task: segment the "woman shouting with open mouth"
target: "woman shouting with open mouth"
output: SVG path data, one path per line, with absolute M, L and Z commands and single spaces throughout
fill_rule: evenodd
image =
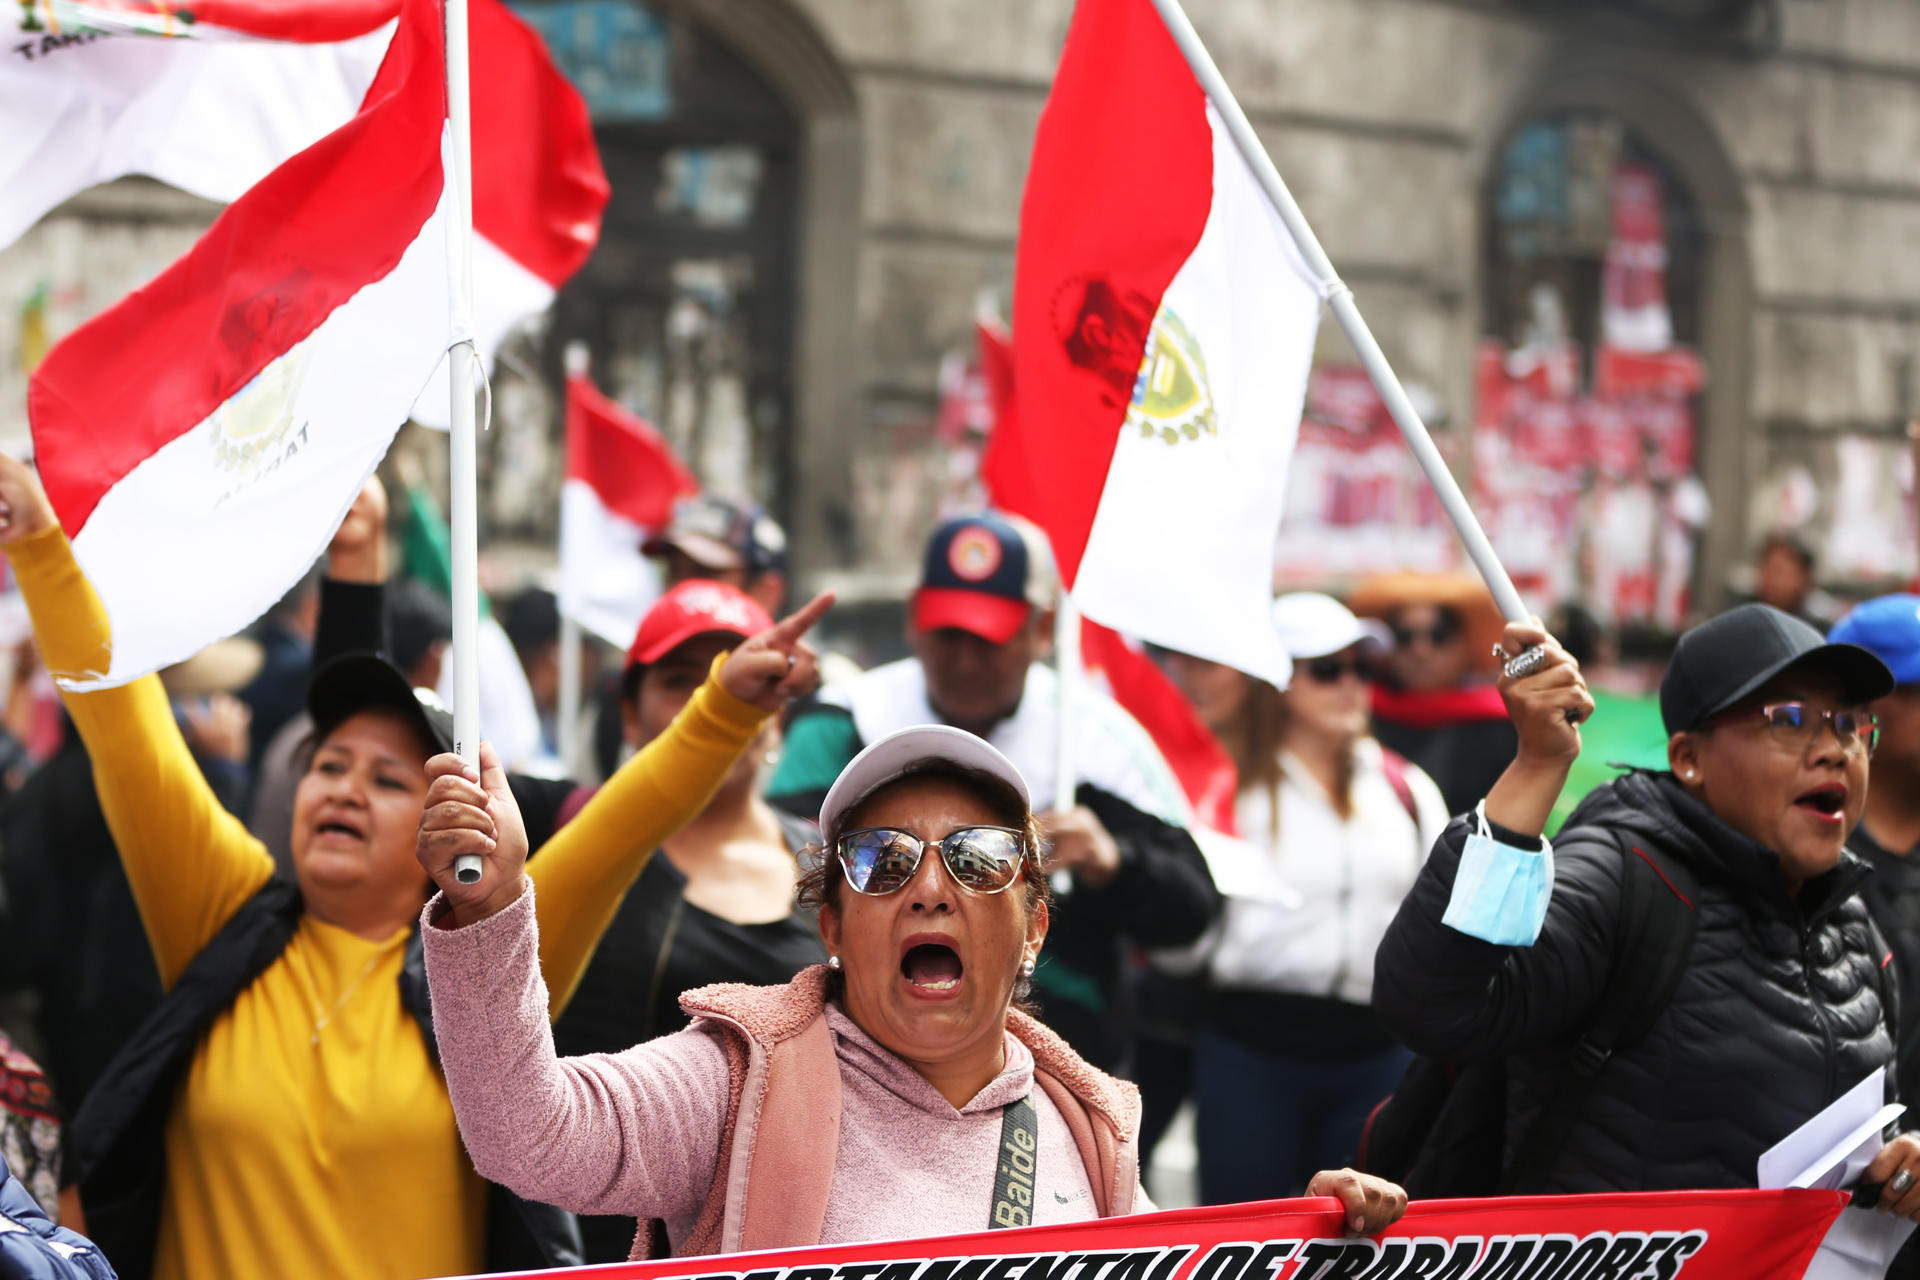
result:
M 546 1023 L 533 888 L 523 877 L 511 797 L 496 771 L 476 780 L 452 757 L 437 757 L 419 855 L 443 893 L 427 907 L 427 959 L 440 1046 L 463 1135 L 478 1169 L 530 1196 L 580 1212 L 629 1214 L 658 1222 L 635 1237 L 634 1256 L 699 1254 L 970 1232 L 993 1226 L 1062 1223 L 1152 1209 L 1138 1183 L 1138 1090 L 1091 1068 L 1021 1005 L 1047 930 L 1049 899 L 1026 784 L 1014 765 L 983 740 L 948 726 L 915 726 L 872 743 L 843 770 L 820 811 L 826 853 L 801 889 L 816 906 L 829 959 L 781 987 L 711 986 L 682 998 L 695 1021 L 687 1030 L 615 1054 L 556 1059 Z M 1339 1197 L 1351 1228 L 1374 1233 L 1398 1218 L 1406 1198 L 1396 1186 L 1347 1171 L 1317 1176 L 1310 1191 Z M 481 854 L 487 866 L 479 884 L 459 885 L 450 869 L 462 853 Z M 1002 1172 L 1001 1146 L 1033 1153 L 1025 1168 Z

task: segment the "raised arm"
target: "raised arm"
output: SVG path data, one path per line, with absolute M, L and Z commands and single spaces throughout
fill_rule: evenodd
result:
M 191 959 L 273 872 L 272 859 L 241 823 L 221 805 L 189 751 L 158 678 L 150 676 L 121 687 L 81 692 L 62 689 L 62 700 L 89 750 L 101 805 L 121 855 L 164 985 L 170 987 Z M 45 663 L 57 680 L 96 678 L 110 666 L 111 633 L 104 607 L 81 571 L 35 475 L 18 460 L 0 456 L 0 543 L 13 563 Z
M 423 934 L 438 1050 L 464 1144 L 479 1174 L 528 1198 L 576 1211 L 686 1221 L 698 1211 L 714 1178 L 729 1092 L 728 1062 L 714 1030 L 689 1029 L 616 1054 L 557 1059 L 547 1016 L 548 996 L 536 958 L 542 890 L 529 889 L 507 908 L 480 922 L 454 931 L 433 926 L 432 916 L 445 900 L 430 904 Z
M 484 775 L 449 754 L 428 762 L 431 786 L 422 823 L 420 857 L 450 903 L 449 922 L 457 927 L 490 917 L 519 898 L 528 879 L 539 887 L 539 958 L 556 1014 L 564 1005 L 626 892 L 658 845 L 700 812 L 765 719 L 818 681 L 813 656 L 802 637 L 832 603 L 825 595 L 717 661 L 707 680 L 666 732 L 642 750 L 526 865 L 526 839 L 517 805 L 490 749 L 483 749 Z M 466 852 L 481 854 L 485 866 L 480 882 L 462 886 L 452 874 L 453 859 Z
M 1391 1032 L 1415 1050 L 1449 1059 L 1492 1058 L 1560 1042 L 1583 1021 L 1605 984 L 1621 897 L 1619 856 L 1603 842 L 1573 840 L 1557 850 L 1552 892 L 1538 938 L 1531 946 L 1496 946 L 1443 923 L 1474 817 L 1457 818 L 1446 828 L 1381 942 L 1375 958 L 1374 1007 Z M 1484 811 L 1495 840 L 1515 848 L 1535 848 L 1581 742 L 1577 726 L 1594 708 L 1574 661 L 1540 629 L 1510 626 L 1504 644 L 1511 653 L 1538 644 L 1547 650 L 1547 661 L 1536 673 L 1517 681 L 1503 676 L 1500 687 L 1519 735 L 1520 749 L 1486 799 Z
M 320 599 L 311 666 L 317 670 L 333 659 L 352 653 L 390 653 L 384 617 L 384 586 L 387 574 L 387 549 L 386 528 L 388 505 L 385 489 L 377 476 L 369 476 L 328 546 L 325 572 L 320 585 Z

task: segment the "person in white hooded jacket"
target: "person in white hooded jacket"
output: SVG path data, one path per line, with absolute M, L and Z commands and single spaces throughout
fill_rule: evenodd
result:
M 1170 673 L 1239 765 L 1238 830 L 1266 865 L 1267 890 L 1229 898 L 1206 958 L 1205 987 L 1193 1043 L 1200 1191 L 1205 1203 L 1232 1203 L 1298 1194 L 1315 1169 L 1351 1158 L 1369 1109 L 1393 1089 L 1409 1058 L 1370 1010 L 1375 949 L 1448 817 L 1441 794 L 1425 773 L 1379 746 L 1368 729 L 1371 666 L 1389 643 L 1378 623 L 1362 622 L 1335 599 L 1316 593 L 1295 593 L 1276 600 L 1274 618 L 1295 668 L 1286 693 L 1233 670 L 1178 654 L 1169 658 Z

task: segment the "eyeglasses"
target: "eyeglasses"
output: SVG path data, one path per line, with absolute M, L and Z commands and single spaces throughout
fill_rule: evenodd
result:
M 1026 836 L 1016 829 L 990 826 L 961 827 L 939 840 L 923 841 L 908 831 L 890 828 L 865 828 L 844 833 L 836 842 L 836 853 L 849 886 L 862 895 L 881 896 L 898 891 L 913 879 L 927 849 L 936 849 L 951 876 L 963 887 L 978 894 L 996 894 L 1008 888 L 1019 876 L 1023 859 L 1028 856 Z
M 1877 746 L 1880 731 L 1878 716 L 1862 708 L 1816 709 L 1802 702 L 1795 701 L 1764 705 L 1756 710 L 1730 712 L 1707 721 L 1709 726 L 1736 720 L 1748 720 L 1757 715 L 1764 721 L 1769 737 L 1784 748 L 1803 752 L 1817 740 L 1823 725 L 1831 723 L 1836 740 L 1843 749 L 1860 744 L 1870 758 Z
M 1316 658 L 1299 665 L 1298 670 L 1316 683 L 1325 684 L 1337 683 L 1350 674 L 1365 683 L 1375 677 L 1372 665 L 1363 657 L 1343 657 L 1335 655 Z
M 1412 647 L 1420 641 L 1436 648 L 1451 644 L 1461 633 L 1459 625 L 1449 621 L 1443 620 L 1428 627 L 1422 628 L 1395 625 L 1391 629 L 1396 645 L 1402 648 Z

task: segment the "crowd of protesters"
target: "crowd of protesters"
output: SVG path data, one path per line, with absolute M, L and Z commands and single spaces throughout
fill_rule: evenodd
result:
M 440 702 L 453 626 L 441 583 L 395 572 L 386 491 L 370 480 L 316 570 L 252 629 L 151 680 L 49 698 L 53 678 L 107 669 L 112 632 L 28 468 L 0 458 L 0 536 L 32 619 L 0 725 L 0 1025 L 0 1166 L 0 1275 L 417 1277 L 975 1230 L 1012 1214 L 992 1173 L 1004 1125 L 1026 1129 L 1048 1194 L 1019 1221 L 1063 1222 L 1151 1209 L 1141 1170 L 1176 1109 L 1191 1101 L 1203 1202 L 1335 1195 L 1357 1231 L 1378 1231 L 1414 1196 L 1752 1187 L 1760 1153 L 1877 1069 L 1900 1099 L 1920 1086 L 1920 1017 L 1902 1018 L 1920 960 L 1920 595 L 1811 604 L 1807 548 L 1783 536 L 1760 549 L 1759 600 L 1706 620 L 1661 654 L 1630 653 L 1577 606 L 1545 627 L 1505 623 L 1475 580 L 1409 573 L 1275 600 L 1272 620 L 1294 670 L 1284 690 L 1190 654 L 1154 655 L 1235 770 L 1231 834 L 1205 830 L 1152 735 L 1089 683 L 1063 725 L 1051 649 L 1055 578 L 1045 536 L 1019 518 L 979 511 L 937 525 L 906 608 L 905 656 L 863 671 L 806 643 L 831 600 L 789 607 L 784 536 L 762 511 L 709 496 L 687 501 L 649 544 L 664 587 L 577 723 L 560 717 L 558 612 L 537 588 L 492 609 L 530 725 L 513 757 L 460 761 Z M 1889 1212 L 1920 1219 L 1920 1136 L 1895 1134 L 1865 1174 Z M 481 859 L 477 883 L 452 874 L 460 854 Z

